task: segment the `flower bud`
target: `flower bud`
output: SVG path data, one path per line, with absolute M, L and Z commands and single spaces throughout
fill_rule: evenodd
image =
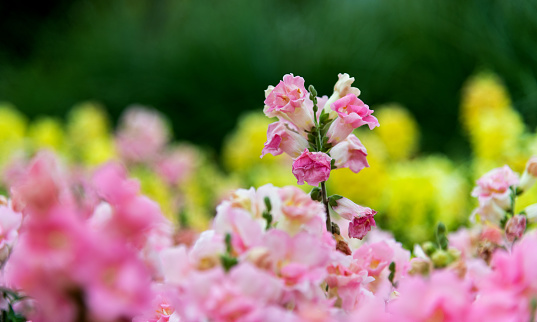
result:
M 441 268 L 445 267 L 451 263 L 452 261 L 449 254 L 446 251 L 442 250 L 437 250 L 431 257 L 431 259 L 435 267 Z
M 529 190 L 537 180 L 537 156 L 532 156 L 528 161 L 526 165 L 526 168 L 520 180 L 520 185 L 519 183 L 518 189 L 522 192 Z
M 517 239 L 521 238 L 526 228 L 526 217 L 521 215 L 517 215 L 511 218 L 510 218 L 506 224 L 505 231 L 507 240 L 511 242 L 512 242 Z

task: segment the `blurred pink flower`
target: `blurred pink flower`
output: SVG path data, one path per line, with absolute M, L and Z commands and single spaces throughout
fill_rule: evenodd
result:
M 328 180 L 331 169 L 331 158 L 326 153 L 320 152 L 309 152 L 306 148 L 303 153 L 298 158 L 293 161 L 292 172 L 298 180 L 298 184 L 303 185 L 305 180 L 310 185 L 315 186 L 322 182 Z
M 511 207 L 511 186 L 516 186 L 519 182 L 518 176 L 506 165 L 502 167 L 494 169 L 485 174 L 477 181 L 477 185 L 472 192 L 472 196 L 478 198 L 479 206 L 474 212 L 473 217 L 477 214 L 479 214 L 483 220 L 487 220 L 498 225 L 505 213 L 505 211 Z
M 163 116 L 155 110 L 151 110 L 141 106 L 134 106 L 128 108 L 121 118 L 116 140 L 118 150 L 122 158 L 127 162 L 146 162 L 153 161 L 168 141 L 170 135 Z

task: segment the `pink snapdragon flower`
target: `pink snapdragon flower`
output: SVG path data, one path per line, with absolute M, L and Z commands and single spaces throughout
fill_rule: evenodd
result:
M 477 181 L 477 185 L 472 192 L 472 196 L 478 198 L 479 206 L 474 212 L 472 216 L 473 218 L 477 213 L 483 219 L 498 224 L 503 217 L 506 210 L 510 208 L 511 192 L 510 187 L 518 185 L 519 181 L 518 176 L 506 165 L 502 167 L 494 169 L 485 174 Z
M 335 145 L 343 140 L 355 129 L 363 125 L 367 124 L 371 130 L 375 127 L 379 126 L 378 120 L 372 115 L 373 111 L 369 109 L 368 105 L 365 104 L 353 94 L 349 94 L 334 102 L 331 106 L 333 111 L 337 112 L 338 117 L 330 126 L 327 132 L 328 143 Z
M 349 234 L 349 237 L 354 238 L 362 239 L 370 231 L 372 226 L 377 226 L 373 217 L 377 212 L 369 208 L 358 205 L 349 199 L 342 197 L 336 201 L 336 205 L 331 208 L 336 212 L 343 218 L 350 221 L 348 230 Z
M 363 168 L 369 167 L 366 157 L 367 157 L 367 151 L 361 142 L 355 135 L 351 133 L 345 140 L 339 143 L 331 149 L 330 154 L 335 160 L 335 166 L 338 168 L 348 168 L 355 173 L 359 173 Z
M 303 185 L 305 180 L 310 185 L 315 186 L 322 182 L 328 180 L 331 169 L 331 158 L 326 153 L 320 152 L 309 152 L 306 148 L 303 153 L 298 158 L 294 160 L 292 167 L 292 172 L 298 180 L 298 184 Z
M 273 123 L 268 126 L 267 137 L 267 141 L 262 151 L 261 159 L 265 154 L 269 153 L 275 156 L 284 152 L 294 158 L 300 155 L 302 151 L 309 146 L 307 139 L 305 138 L 296 131 L 290 128 L 289 124 L 280 121 Z
M 293 74 L 287 74 L 279 84 L 273 88 L 269 87 L 265 93 L 266 94 L 264 113 L 269 117 L 277 117 L 281 120 L 284 119 L 289 121 L 295 125 L 299 130 L 310 130 L 314 125 L 313 103 L 309 98 L 309 93 L 304 86 L 304 78 L 297 76 L 293 76 Z

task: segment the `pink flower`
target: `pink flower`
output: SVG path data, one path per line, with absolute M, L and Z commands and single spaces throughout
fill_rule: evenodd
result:
M 517 175 L 506 165 L 503 167 L 494 169 L 485 174 L 477 181 L 477 185 L 472 192 L 472 196 L 478 198 L 479 203 L 479 207 L 475 210 L 473 216 L 478 213 L 482 218 L 482 219 L 497 223 L 502 219 L 505 213 L 505 210 L 509 209 L 511 205 L 511 192 L 510 187 L 518 184 L 519 180 Z
M 288 125 L 281 121 L 273 123 L 268 126 L 267 137 L 267 141 L 262 151 L 261 159 L 265 154 L 270 153 L 275 156 L 284 152 L 293 157 L 299 156 L 302 151 L 307 148 L 309 144 L 306 138 L 302 136 Z
M 361 142 L 355 135 L 351 133 L 345 140 L 339 143 L 331 149 L 330 154 L 335 160 L 335 165 L 338 169 L 344 167 L 348 168 L 355 173 L 359 173 L 362 169 L 369 166 L 366 158 L 367 156 L 367 151 Z
M 128 109 L 121 118 L 120 129 L 117 135 L 117 146 L 120 154 L 125 161 L 130 162 L 143 162 L 152 161 L 169 140 L 169 132 L 163 116 L 156 111 L 140 106 L 133 106 Z
M 309 130 L 314 126 L 313 103 L 309 98 L 309 94 L 304 86 L 304 79 L 298 76 L 294 78 L 293 74 L 287 74 L 274 89 L 269 87 L 265 93 L 266 94 L 264 113 L 269 117 L 276 117 L 290 121 L 301 130 Z
M 370 231 L 372 226 L 376 226 L 376 224 L 373 217 L 377 212 L 367 207 L 364 207 L 356 204 L 352 201 L 346 198 L 342 197 L 336 201 L 336 205 L 331 208 L 335 211 L 343 218 L 350 221 L 348 230 L 349 232 L 349 237 L 361 239 Z
M 372 212 L 363 217 L 355 218 L 353 220 L 349 225 L 349 237 L 354 238 L 362 239 L 370 231 L 372 226 L 376 226 L 376 224 L 373 217 L 376 211 L 371 210 Z
M 3 263 L 8 257 L 12 247 L 18 237 L 18 232 L 22 222 L 22 214 L 14 211 L 7 205 L 0 205 L 0 268 Z
M 410 322 L 441 321 L 451 322 L 468 321 L 467 316 L 470 310 L 473 298 L 471 294 L 470 285 L 467 284 L 450 271 L 446 270 L 433 273 L 428 281 L 420 277 L 409 277 L 401 280 L 398 289 L 400 296 L 388 304 L 388 311 L 394 315 L 394 321 Z
M 279 194 L 281 198 L 281 212 L 284 216 L 279 221 L 276 227 L 285 231 L 292 235 L 296 234 L 298 231 L 306 229 L 312 233 L 316 230 L 319 234 L 323 232 L 322 227 L 325 227 L 325 222 L 326 216 L 324 206 L 319 202 L 312 200 L 309 194 L 294 186 L 288 186 L 280 189 Z
M 372 129 L 375 127 L 379 126 L 378 120 L 372 115 L 373 111 L 365 104 L 353 94 L 349 94 L 334 102 L 331 106 L 332 110 L 336 112 L 339 117 L 333 122 L 328 130 L 327 135 L 329 138 L 328 143 L 336 144 L 346 138 L 354 129 L 366 124 Z
M 310 185 L 316 186 L 321 182 L 325 181 L 329 178 L 331 167 L 331 158 L 326 153 L 320 152 L 309 152 L 306 148 L 303 153 L 298 158 L 293 161 L 292 172 L 298 180 L 298 184 L 303 185 L 305 180 Z

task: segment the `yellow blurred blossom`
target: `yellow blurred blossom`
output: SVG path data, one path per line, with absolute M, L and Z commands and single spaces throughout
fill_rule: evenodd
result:
M 419 129 L 416 121 L 407 109 L 396 104 L 375 107 L 375 114 L 378 119 L 381 126 L 373 131 L 381 139 L 385 146 L 388 156 L 394 160 L 402 160 L 407 159 L 417 151 L 419 142 Z

